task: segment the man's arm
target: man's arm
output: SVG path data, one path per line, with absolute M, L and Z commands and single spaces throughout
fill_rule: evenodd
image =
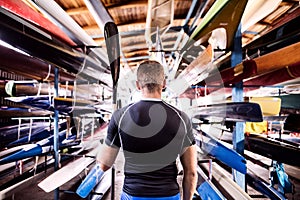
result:
M 197 153 L 195 145 L 190 145 L 192 146 L 187 147 L 183 154 L 180 158 L 183 168 L 184 172 L 183 179 L 182 188 L 183 186 L 183 200 L 192 200 L 194 194 L 196 190 L 197 178 Z
M 100 151 L 97 155 L 97 162 L 100 166 L 100 168 L 104 171 L 108 170 L 113 164 L 114 163 L 119 151 L 119 148 L 117 147 L 108 146 L 108 145 L 104 143 Z

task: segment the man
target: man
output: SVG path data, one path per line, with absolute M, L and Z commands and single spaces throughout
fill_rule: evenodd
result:
M 121 146 L 123 149 L 125 160 L 124 172 L 125 176 L 123 190 L 121 197 L 122 200 L 145 200 L 149 199 L 172 200 L 180 200 L 179 187 L 177 181 L 177 175 L 176 158 L 179 156 L 183 166 L 184 174 L 182 185 L 183 191 L 182 195 L 184 200 L 191 200 L 196 189 L 197 175 L 196 167 L 197 167 L 196 149 L 194 143 L 194 138 L 192 132 L 191 122 L 186 114 L 161 100 L 162 91 L 166 83 L 164 76 L 163 66 L 159 63 L 155 61 L 145 61 L 139 65 L 137 72 L 137 77 L 136 86 L 141 92 L 142 96 L 141 100 L 120 109 L 114 112 L 109 125 L 104 147 L 101 154 L 98 155 L 97 160 L 101 170 L 105 171 L 111 167 Z

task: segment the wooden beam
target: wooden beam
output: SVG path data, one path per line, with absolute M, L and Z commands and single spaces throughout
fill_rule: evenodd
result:
M 145 36 L 143 35 L 138 35 L 136 36 L 126 37 L 121 39 L 122 46 L 128 46 L 142 44 L 146 44 Z
M 296 7 L 292 12 L 286 13 L 286 15 L 282 18 L 280 18 L 277 22 L 276 20 L 275 24 L 270 31 L 279 27 L 280 26 L 281 26 L 289 21 L 290 21 L 299 16 L 300 14 L 300 7 Z
M 146 43 L 137 45 L 129 46 L 122 47 L 122 49 L 121 49 L 124 53 L 138 50 L 143 49 L 148 49 L 148 47 Z
M 281 6 L 268 16 L 262 21 L 269 24 L 271 24 L 278 19 L 279 19 L 293 6 L 291 5 L 281 5 Z
M 95 31 L 95 30 L 99 31 L 99 29 L 101 33 L 102 32 L 97 24 L 92 24 L 94 25 L 85 26 L 81 28 L 85 31 Z
M 136 22 L 134 23 L 130 23 L 126 24 L 118 25 L 118 29 L 120 34 L 121 35 L 123 40 L 128 37 L 132 38 L 130 37 L 135 36 L 144 36 L 144 33 L 141 32 L 145 31 L 145 22 Z M 100 29 L 99 28 L 96 24 L 93 24 L 93 25 L 81 27 L 87 32 L 90 32 L 97 33 L 97 35 L 94 34 L 93 38 L 103 38 L 104 36 Z M 174 20 L 172 25 L 176 26 L 176 25 L 181 23 L 182 20 Z M 163 36 L 162 37 L 163 40 L 165 40 L 165 37 L 170 37 L 166 35 L 173 34 L 169 32 Z M 174 33 L 178 33 L 176 32 L 174 31 Z M 136 31 L 136 35 L 135 33 Z
M 123 0 L 122 3 L 118 4 L 110 5 L 106 5 L 106 6 L 108 10 L 116 8 L 119 9 L 126 9 L 134 7 L 148 6 L 148 1 L 146 0 L 137 0 L 133 1 L 130 1 L 126 3 L 125 4 Z
M 88 14 L 89 12 L 88 8 L 84 6 L 84 7 L 73 8 L 71 9 L 66 10 L 66 13 L 71 16 L 74 15 Z
M 140 56 L 144 56 L 149 55 L 148 50 L 149 49 L 142 49 L 144 50 L 139 50 L 131 52 L 125 53 L 124 55 L 126 58 Z
M 145 24 L 147 23 L 143 22 L 134 22 L 132 23 L 125 24 L 119 25 L 118 24 L 118 28 L 119 32 L 128 32 L 137 30 L 141 30 L 145 29 Z

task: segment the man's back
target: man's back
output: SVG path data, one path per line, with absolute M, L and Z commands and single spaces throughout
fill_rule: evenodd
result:
M 183 153 L 184 147 L 188 146 L 192 143 L 193 139 L 190 123 L 186 115 L 163 101 L 156 99 L 145 99 L 123 108 L 116 112 L 112 119 L 114 123 L 110 123 L 108 131 L 108 135 L 106 143 L 109 145 L 113 144 L 119 147 L 122 146 L 125 158 L 125 178 L 123 190 L 127 193 L 134 196 L 171 196 L 176 194 L 180 191 L 176 180 L 177 172 L 175 161 L 179 154 Z

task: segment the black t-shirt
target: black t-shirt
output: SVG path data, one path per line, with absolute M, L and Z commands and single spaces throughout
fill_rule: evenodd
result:
M 123 190 L 130 195 L 143 197 L 168 196 L 175 195 L 180 191 L 176 180 L 177 176 L 176 158 L 183 153 L 184 148 L 194 143 L 191 123 L 187 115 L 181 111 L 163 101 L 151 99 L 152 100 L 142 100 L 136 103 L 129 105 L 114 112 L 108 127 L 108 132 L 106 140 L 106 144 L 110 146 L 122 147 L 124 152 L 125 160 L 124 172 L 125 176 Z

